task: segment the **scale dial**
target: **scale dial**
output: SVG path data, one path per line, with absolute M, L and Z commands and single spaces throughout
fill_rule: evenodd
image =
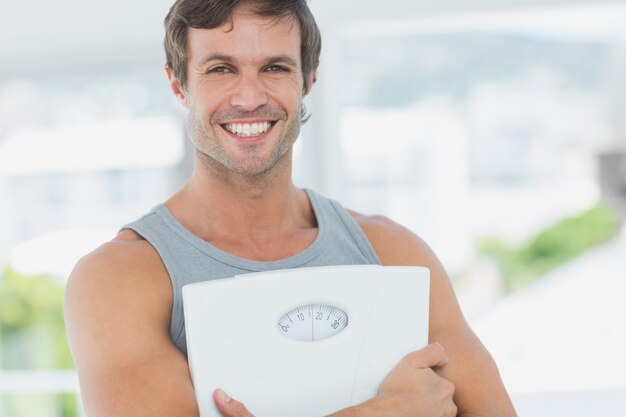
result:
M 333 336 L 344 330 L 348 324 L 348 316 L 344 311 L 332 306 L 321 304 L 309 304 L 297 307 L 284 314 L 278 321 L 278 329 L 284 336 L 295 340 L 313 342 L 325 339 Z

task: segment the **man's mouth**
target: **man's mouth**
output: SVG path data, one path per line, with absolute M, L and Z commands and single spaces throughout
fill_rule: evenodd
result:
M 245 123 L 228 123 L 220 125 L 227 131 L 240 137 L 248 137 L 257 136 L 262 134 L 266 132 L 273 126 L 274 122 L 266 121 L 265 122 Z

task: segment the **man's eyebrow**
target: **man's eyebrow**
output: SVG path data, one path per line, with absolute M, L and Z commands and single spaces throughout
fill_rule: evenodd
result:
M 212 61 L 233 62 L 235 61 L 235 58 L 229 55 L 221 53 L 217 53 L 215 54 L 209 55 L 201 59 L 197 66 L 200 68 L 206 65 Z M 298 68 L 299 67 L 297 61 L 291 57 L 287 55 L 279 55 L 277 56 L 270 57 L 265 61 L 264 65 L 270 65 L 282 63 Z
M 269 58 L 266 62 L 266 65 L 270 65 L 275 64 L 282 63 L 298 68 L 298 64 L 296 60 L 291 57 L 287 55 L 280 55 L 278 56 L 273 57 Z
M 204 57 L 197 65 L 198 67 L 202 67 L 208 63 L 212 61 L 220 61 L 231 62 L 235 59 L 234 58 L 230 56 L 225 54 L 217 53 L 218 54 L 214 54 Z

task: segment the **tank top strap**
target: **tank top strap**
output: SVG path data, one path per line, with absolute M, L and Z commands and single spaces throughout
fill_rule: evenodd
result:
M 305 189 L 314 209 L 318 223 L 322 223 L 329 230 L 337 230 L 338 227 L 347 231 L 358 248 L 367 261 L 373 264 L 380 264 L 381 262 L 378 256 L 361 228 L 353 217 L 338 201 L 324 197 L 309 189 Z M 329 243 L 334 247 L 336 240 L 330 239 Z

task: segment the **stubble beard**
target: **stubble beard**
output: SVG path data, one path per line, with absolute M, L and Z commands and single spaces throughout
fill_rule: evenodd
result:
M 204 166 L 222 177 L 229 177 L 233 174 L 238 176 L 257 181 L 270 176 L 279 164 L 292 148 L 300 132 L 301 122 L 298 112 L 291 120 L 286 119 L 285 128 L 278 139 L 267 157 L 261 154 L 263 145 L 251 143 L 245 146 L 243 154 L 239 154 L 238 161 L 228 155 L 215 136 L 208 133 L 200 116 L 194 109 L 190 109 L 188 117 L 188 129 L 190 137 L 201 162 Z M 254 118 L 254 114 L 248 117 Z

